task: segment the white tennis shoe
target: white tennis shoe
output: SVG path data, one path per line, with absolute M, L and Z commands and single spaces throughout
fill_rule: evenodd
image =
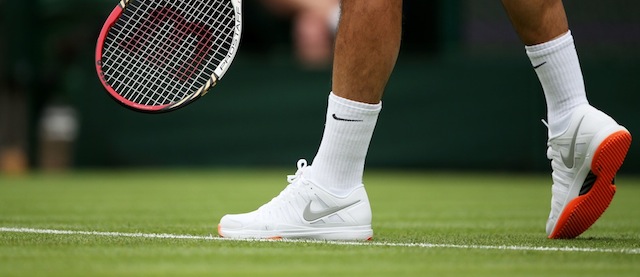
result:
M 276 197 L 253 212 L 223 216 L 218 226 L 218 232 L 221 237 L 237 239 L 300 239 L 323 240 L 371 240 L 373 233 L 371 226 L 371 209 L 367 194 L 362 184 L 344 197 L 337 196 L 312 183 L 303 176 L 304 171 L 307 166 L 307 161 L 302 159 L 297 162 L 298 169 L 295 175 L 288 176 L 289 185 Z
M 617 123 L 611 117 L 589 105 L 578 107 L 572 115 L 571 122 L 567 130 L 563 134 L 549 138 L 547 156 L 551 161 L 553 185 L 552 190 L 551 210 L 547 223 L 546 230 L 548 237 L 553 239 L 574 238 L 586 231 L 604 212 L 609 205 L 616 191 L 614 180 L 616 173 L 622 164 L 631 142 L 631 136 L 627 129 Z

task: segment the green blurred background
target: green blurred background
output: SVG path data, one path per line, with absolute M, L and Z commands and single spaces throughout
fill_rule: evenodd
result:
M 244 4 L 245 30 L 237 58 L 221 83 L 202 99 L 181 110 L 161 115 L 140 114 L 123 108 L 110 99 L 99 83 L 94 70 L 94 51 L 97 35 L 104 21 L 118 1 L 94 0 L 0 0 L 0 147 L 6 172 L 34 169 L 54 169 L 111 167 L 212 167 L 292 166 L 298 158 L 312 159 L 321 139 L 327 98 L 331 84 L 329 67 L 308 69 L 301 65 L 292 54 L 290 21 L 267 12 L 259 1 L 246 0 Z M 368 168 L 406 168 L 436 170 L 549 171 L 546 150 L 546 128 L 540 121 L 546 114 L 541 88 L 521 45 L 498 1 L 466 0 L 413 1 L 405 0 L 404 41 L 397 66 L 387 88 L 384 105 L 368 156 Z M 618 1 L 572 0 L 565 3 L 583 67 L 589 98 L 593 105 L 606 111 L 635 134 L 640 128 L 639 90 L 640 56 L 640 1 Z M 640 174 L 639 148 L 633 144 L 622 172 Z

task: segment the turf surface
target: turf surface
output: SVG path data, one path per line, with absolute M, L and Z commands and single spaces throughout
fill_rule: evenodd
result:
M 37 174 L 24 177 L 0 177 L 0 228 L 4 228 L 0 233 L 0 276 L 335 276 L 389 276 L 393 274 L 410 276 L 639 276 L 640 269 L 640 179 L 627 176 L 617 178 L 618 192 L 611 206 L 599 221 L 577 240 L 550 240 L 545 238 L 544 227 L 549 205 L 550 177 L 542 175 L 398 172 L 370 171 L 365 179 L 374 214 L 374 240 L 369 243 L 350 245 L 297 242 L 226 241 L 211 237 L 222 214 L 249 211 L 273 197 L 286 185 L 285 176 L 296 170 L 229 170 L 210 170 L 114 171 L 80 172 L 53 175 Z M 30 228 L 39 230 L 120 232 L 112 235 L 85 233 L 64 234 L 18 231 L 10 231 L 6 228 Z M 173 235 L 167 238 L 124 236 L 132 233 Z M 190 235 L 194 238 L 180 238 L 176 235 Z

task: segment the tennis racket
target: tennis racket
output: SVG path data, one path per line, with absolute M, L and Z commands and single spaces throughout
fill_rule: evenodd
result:
M 96 50 L 96 68 L 99 78 L 109 95 L 119 103 L 136 111 L 155 113 L 171 111 L 191 103 L 207 93 L 223 76 L 229 67 L 238 49 L 241 32 L 241 0 L 121 0 L 108 17 L 99 35 Z

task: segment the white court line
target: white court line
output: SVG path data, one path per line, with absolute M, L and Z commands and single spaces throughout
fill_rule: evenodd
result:
M 620 249 L 606 248 L 555 247 L 531 246 L 488 245 L 470 245 L 448 244 L 414 243 L 404 243 L 382 242 L 327 241 L 299 240 L 256 240 L 250 239 L 242 240 L 228 239 L 219 237 L 209 236 L 184 235 L 174 234 L 136 233 L 86 231 L 59 230 L 45 229 L 22 228 L 0 227 L 0 232 L 27 233 L 69 235 L 83 235 L 96 236 L 119 237 L 149 238 L 168 239 L 212 240 L 213 241 L 257 241 L 279 243 L 311 243 L 337 245 L 358 246 L 383 247 L 418 248 L 444 248 L 467 249 L 496 250 L 527 251 L 556 252 L 581 252 L 604 253 L 633 254 L 640 254 L 640 248 L 624 248 Z

